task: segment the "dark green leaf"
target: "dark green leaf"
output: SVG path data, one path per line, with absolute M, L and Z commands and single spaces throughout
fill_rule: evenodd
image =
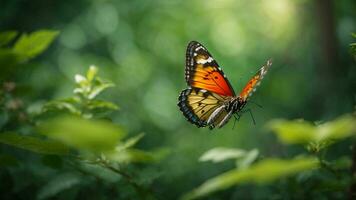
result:
M 62 158 L 58 156 L 54 155 L 44 155 L 41 160 L 43 164 L 54 169 L 60 169 L 62 166 Z
M 6 31 L 4 32 L 0 32 L 0 47 L 8 44 L 17 36 L 18 32 L 16 31 Z
M 11 155 L 5 154 L 0 154 L 0 166 L 5 167 L 12 166 L 10 167 L 14 166 L 18 166 L 19 163 L 17 159 Z
M 47 199 L 47 198 L 55 196 L 55 195 L 80 183 L 80 179 L 77 175 L 71 174 L 61 174 L 52 179 L 49 179 L 49 182 L 41 188 L 37 195 L 37 198 L 40 199 Z
M 3 133 L 1 134 L 0 135 L 0 142 L 4 144 L 10 145 L 15 147 L 23 149 L 37 153 L 46 154 L 55 154 L 60 155 L 67 154 L 69 151 L 68 147 L 61 143 L 56 141 L 39 139 L 39 138 L 28 136 L 19 135 L 14 133 Z

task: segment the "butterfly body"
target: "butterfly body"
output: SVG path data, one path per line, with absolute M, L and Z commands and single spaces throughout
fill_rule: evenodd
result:
M 210 130 L 217 126 L 220 128 L 224 126 L 229 120 L 233 114 L 237 114 L 242 111 L 247 102 L 248 97 L 252 94 L 271 65 L 270 61 L 257 72 L 253 78 L 249 81 L 240 94 L 236 95 L 231 85 L 222 70 L 204 46 L 197 42 L 193 41 L 188 44 L 186 56 L 186 61 L 185 78 L 188 85 L 188 88 L 182 91 L 178 100 L 178 105 L 186 118 L 192 123 L 200 127 L 209 126 Z

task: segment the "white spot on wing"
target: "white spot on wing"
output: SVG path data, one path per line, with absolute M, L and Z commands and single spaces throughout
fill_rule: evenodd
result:
M 195 50 L 197 51 L 201 49 L 206 49 L 204 47 L 200 46 L 198 46 Z
M 197 63 L 200 64 L 211 63 L 214 59 L 211 57 L 207 58 L 209 59 L 201 59 L 197 60 Z

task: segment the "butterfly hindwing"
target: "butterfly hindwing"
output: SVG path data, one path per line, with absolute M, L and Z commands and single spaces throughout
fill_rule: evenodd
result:
M 252 77 L 243 89 L 241 93 L 240 92 L 240 97 L 245 101 L 251 96 L 256 89 L 256 88 L 260 83 L 264 76 L 265 75 L 272 64 L 271 60 L 268 60 L 266 65 L 262 66 L 260 70 Z
M 203 45 L 195 41 L 193 41 L 188 44 L 186 55 L 186 62 L 185 77 L 188 85 L 193 87 L 198 88 L 204 89 L 224 96 L 235 96 L 234 90 L 216 61 L 215 60 Z
M 203 89 L 195 88 L 189 88 L 182 91 L 179 97 L 178 105 L 186 118 L 192 123 L 199 127 L 203 127 L 208 125 L 212 125 L 212 126 L 222 120 L 220 116 L 218 117 L 210 124 L 207 123 L 208 119 L 215 110 L 223 105 L 226 99 L 225 97 L 220 95 Z M 224 116 L 224 113 L 219 114 Z

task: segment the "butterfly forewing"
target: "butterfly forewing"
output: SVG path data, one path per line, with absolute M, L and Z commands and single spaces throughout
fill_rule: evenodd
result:
M 198 88 L 204 89 L 218 94 L 226 96 L 235 96 L 234 90 L 216 61 L 215 60 L 203 45 L 195 41 L 193 41 L 188 44 L 186 55 L 186 61 L 185 78 L 188 85 L 193 87 Z
M 262 66 L 260 70 L 252 77 L 243 89 L 241 93 L 240 92 L 240 97 L 245 101 L 247 100 L 249 96 L 251 96 L 256 89 L 256 88 L 260 83 L 260 82 L 263 78 L 272 64 L 271 60 L 268 60 L 266 64 L 267 65 Z

